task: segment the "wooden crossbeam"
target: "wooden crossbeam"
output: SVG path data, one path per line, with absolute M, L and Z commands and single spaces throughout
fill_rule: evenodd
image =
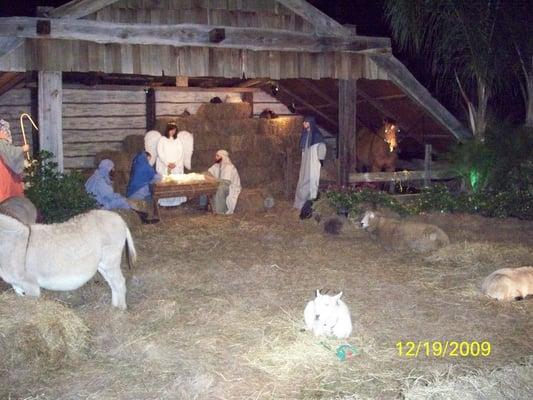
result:
M 80 40 L 101 43 L 186 46 L 192 46 L 265 50 L 311 52 L 324 52 L 328 51 L 343 52 L 357 52 L 370 49 L 390 47 L 390 39 L 358 36 L 347 38 L 312 34 L 282 30 L 254 28 L 231 27 L 227 26 L 222 27 L 225 33 L 223 41 L 213 43 L 213 26 L 192 24 L 162 25 L 117 23 L 87 20 L 55 19 L 50 19 L 50 35 L 39 35 L 36 30 L 37 22 L 43 18 L 19 17 L 0 18 L 0 36 L 10 36 L 14 38 Z
M 237 87 L 246 88 L 253 87 L 265 84 L 269 81 L 265 79 L 248 79 L 234 86 Z
M 284 85 L 278 84 L 279 89 L 284 92 L 298 102 L 305 106 L 306 108 L 319 115 L 325 120 L 335 127 L 338 126 L 338 122 L 332 119 L 326 114 L 305 100 L 300 96 L 288 89 Z
M 399 171 L 395 172 L 382 172 L 360 173 L 349 173 L 349 183 L 368 182 L 382 182 L 401 181 L 420 180 L 424 180 L 427 176 L 425 171 Z M 435 170 L 431 170 L 431 175 L 429 179 L 452 179 L 456 177 L 455 173 L 445 170 Z
M 72 18 L 74 19 L 81 18 L 100 9 L 116 2 L 118 0 L 74 0 L 48 12 L 48 16 L 58 18 Z M 19 37 L 2 37 L 0 40 L 0 58 L 19 47 L 24 43 L 24 39 Z
M 403 99 L 408 97 L 407 95 L 403 94 L 399 94 L 395 95 L 391 95 L 374 97 L 371 99 L 377 101 L 382 101 L 399 99 Z M 362 99 L 357 101 L 357 103 L 361 103 L 366 102 L 369 100 L 365 98 Z
M 302 0 L 276 0 L 281 4 L 312 24 L 318 32 L 325 33 L 325 32 L 340 36 L 348 36 L 352 34 L 351 30 L 345 27 L 310 4 L 306 1 Z
M 308 88 L 323 99 L 330 103 L 322 105 L 315 106 L 316 109 L 326 108 L 327 107 L 333 107 L 338 109 L 339 107 L 338 99 L 335 99 L 331 97 L 319 88 L 314 82 L 310 80 L 305 80 L 300 80 L 304 86 Z M 363 122 L 359 115 L 356 115 L 357 120 L 361 126 L 367 126 L 367 124 Z M 338 124 L 334 126 L 338 127 Z
M 24 39 L 23 38 L 11 37 L 1 37 L 0 40 L 0 57 L 4 57 L 3 56 L 8 54 L 17 48 L 24 43 Z
M 385 116 L 393 119 L 400 123 L 400 121 L 396 114 L 390 111 L 389 110 L 374 99 L 362 89 L 358 88 L 358 94 L 366 101 L 379 111 L 383 113 Z M 410 126 L 406 126 L 405 124 L 401 123 L 402 126 L 408 131 L 410 131 Z
M 368 56 L 382 71 L 386 72 L 389 79 L 419 105 L 430 114 L 435 121 L 437 121 L 458 139 L 462 141 L 472 138 L 472 134 L 447 110 L 434 98 L 424 86 L 420 84 L 407 68 L 391 54 L 387 55 L 383 54 L 369 54 Z

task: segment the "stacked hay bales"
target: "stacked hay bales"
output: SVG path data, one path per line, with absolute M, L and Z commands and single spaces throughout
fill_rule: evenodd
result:
M 22 298 L 10 293 L 6 292 L 0 295 L 0 346 L 3 354 L 0 358 L 0 370 L 4 371 L 29 370 L 30 368 L 38 370 L 54 370 L 63 366 L 66 362 L 81 359 L 86 355 L 89 345 L 89 330 L 81 318 L 76 315 L 74 311 L 57 302 L 42 299 Z
M 265 189 L 257 188 L 252 189 L 244 188 L 240 193 L 235 212 L 240 213 L 246 212 L 251 213 L 264 212 L 269 208 L 265 205 L 265 201 L 268 197 L 272 197 L 269 191 Z
M 202 104 L 195 115 L 157 118 L 155 129 L 163 133 L 168 122 L 177 123 L 178 131 L 185 130 L 194 134 L 194 151 L 192 161 L 192 171 L 197 172 L 205 171 L 213 164 L 215 152 L 220 149 L 226 149 L 239 172 L 243 188 L 264 188 L 277 195 L 287 191 L 293 192 L 297 183 L 300 155 L 298 143 L 301 130 L 302 118 L 298 116 L 281 117 L 273 119 L 260 119 L 251 117 L 251 107 L 248 102 L 238 103 Z M 110 158 L 115 164 L 115 172 L 114 187 L 117 192 L 124 194 L 128 183 L 132 159 L 138 151 L 143 150 L 143 135 L 133 135 L 125 138 L 122 151 L 101 151 L 96 156 L 96 166 L 103 158 Z
M 144 149 L 144 135 L 130 135 L 125 138 L 122 143 L 122 151 L 102 151 L 97 153 L 95 157 L 95 166 L 96 168 L 102 159 L 109 159 L 113 161 L 115 165 L 115 175 L 113 181 L 114 190 L 119 193 L 125 194 L 129 180 L 132 160 L 138 152 Z
M 205 104 L 201 105 L 196 114 L 190 116 L 170 118 L 157 118 L 155 130 L 164 131 L 167 122 L 175 122 L 180 130 L 190 131 L 194 136 L 194 151 L 192 161 L 192 167 L 195 172 L 207 170 L 213 163 L 215 152 L 220 149 L 226 149 L 237 168 L 244 188 L 264 188 L 277 195 L 287 190 L 292 192 L 296 185 L 298 177 L 298 164 L 300 157 L 298 143 L 301 130 L 302 118 L 298 116 L 281 117 L 274 119 L 266 119 L 250 118 L 251 109 L 249 103 L 239 103 Z

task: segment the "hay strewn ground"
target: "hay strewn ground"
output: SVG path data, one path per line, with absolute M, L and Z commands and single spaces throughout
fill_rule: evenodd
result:
M 491 382 L 513 382 L 513 395 L 524 399 L 531 390 L 531 369 L 533 300 L 501 305 L 479 294 L 480 281 L 496 268 L 530 264 L 533 257 L 533 223 L 514 220 L 491 220 L 480 217 L 443 215 L 417 217 L 440 225 L 450 235 L 451 246 L 429 256 L 387 252 L 354 227 L 350 233 L 326 237 L 316 223 L 301 222 L 288 204 L 278 204 L 270 212 L 231 216 L 214 216 L 191 210 L 166 211 L 161 224 L 133 226 L 140 261 L 133 270 L 123 266 L 128 282 L 128 312 L 112 310 L 109 288 L 100 278 L 72 293 L 45 292 L 44 299 L 63 301 L 88 327 L 92 340 L 88 357 L 59 370 L 36 373 L 0 374 L 0 398 L 81 399 L 343 399 L 448 398 L 443 390 L 465 390 L 465 386 L 484 387 Z M 355 324 L 353 336 L 347 341 L 361 353 L 341 363 L 333 352 L 342 341 L 317 339 L 303 331 L 303 308 L 317 287 L 343 291 Z M 396 343 L 401 340 L 490 340 L 493 351 L 489 357 L 440 358 L 432 357 L 406 358 L 397 355 Z

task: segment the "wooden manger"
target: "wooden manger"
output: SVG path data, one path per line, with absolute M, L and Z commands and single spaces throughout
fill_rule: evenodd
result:
M 209 175 L 205 175 L 205 180 L 192 181 L 187 183 L 167 182 L 161 182 L 151 185 L 154 211 L 155 217 L 160 219 L 159 200 L 160 199 L 186 196 L 188 199 L 197 198 L 203 195 L 207 196 L 209 205 L 210 197 L 216 193 L 219 185 L 219 180 Z

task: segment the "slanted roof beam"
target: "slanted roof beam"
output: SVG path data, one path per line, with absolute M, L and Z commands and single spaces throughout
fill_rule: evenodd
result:
M 76 19 L 81 18 L 93 13 L 118 1 L 119 0 L 73 0 L 55 9 L 49 13 L 49 16 L 55 18 L 67 18 Z
M 48 13 L 48 16 L 56 18 L 72 18 L 74 19 L 81 18 L 109 5 L 114 3 L 119 0 L 74 0 L 55 9 Z M 20 46 L 24 43 L 24 39 L 19 37 L 0 37 L 0 57 L 6 55 Z

